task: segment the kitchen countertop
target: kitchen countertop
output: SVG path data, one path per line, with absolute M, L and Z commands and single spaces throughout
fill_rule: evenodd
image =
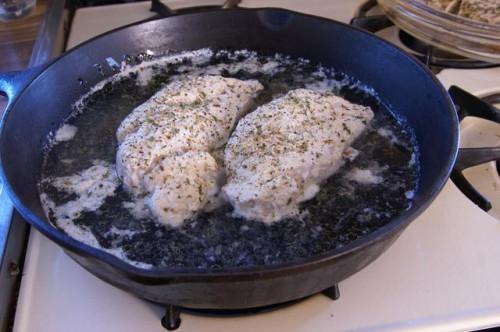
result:
M 39 28 L 43 20 L 47 5 L 47 0 L 37 0 L 36 6 L 24 17 L 11 21 L 0 23 L 0 73 L 9 71 L 18 70 L 26 68 L 29 62 L 35 42 Z M 0 95 L 0 112 L 3 112 L 6 105 L 6 98 Z

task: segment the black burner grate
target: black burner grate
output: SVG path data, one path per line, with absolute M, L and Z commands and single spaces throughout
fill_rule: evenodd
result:
M 496 160 L 498 172 L 498 160 L 500 160 L 500 147 L 486 147 L 482 148 L 460 148 L 457 159 L 451 175 L 451 178 L 457 187 L 473 202 L 486 212 L 492 208 L 491 202 L 474 188 L 463 175 L 463 171 L 468 168 L 484 163 Z M 464 117 L 472 116 L 477 117 L 495 122 L 500 124 L 500 110 L 494 106 L 500 99 L 500 94 L 493 94 L 486 97 L 482 100 L 453 85 L 449 90 L 449 92 L 456 106 L 461 121 Z
M 500 92 L 492 94 L 491 94 L 484 97 L 481 99 L 485 102 L 492 105 L 500 105 Z M 499 158 L 496 162 L 496 170 L 498 175 L 500 176 L 500 160 Z
M 409 49 L 414 51 L 413 55 L 417 56 L 420 60 L 428 65 L 428 66 L 442 69 L 446 68 L 469 69 L 489 68 L 498 66 L 498 64 L 490 63 L 478 60 L 467 58 L 433 46 L 426 43 L 414 37 L 403 30 L 399 30 L 398 36 L 403 45 L 404 45 Z
M 220 317 L 230 317 L 250 315 L 269 312 L 287 307 L 298 303 L 308 297 L 286 302 L 258 307 L 241 309 L 193 309 L 180 307 L 172 305 L 167 305 L 164 317 L 161 319 L 161 323 L 164 328 L 170 331 L 178 329 L 181 323 L 181 319 L 180 314 L 183 312 L 201 316 Z M 322 293 L 333 300 L 337 300 L 340 296 L 338 285 L 335 285 L 329 288 L 325 289 Z

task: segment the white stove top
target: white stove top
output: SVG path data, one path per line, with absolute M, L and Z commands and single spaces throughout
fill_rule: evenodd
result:
M 229 318 L 212 318 L 181 313 L 182 322 L 179 331 L 361 331 L 365 330 L 404 331 L 462 331 L 500 325 L 500 222 L 474 205 L 449 180 L 443 191 L 426 211 L 414 221 L 390 249 L 369 266 L 340 284 L 341 299 L 333 301 L 322 295 L 317 295 L 289 307 L 264 314 Z M 118 331 L 166 331 L 159 325 L 164 309 L 160 306 L 148 303 L 103 282 L 87 272 L 73 261 L 58 247 L 32 229 L 23 275 L 14 328 L 15 332 Z M 84 40 L 110 29 L 149 17 L 149 2 L 79 9 L 74 18 L 68 47 L 72 47 Z M 324 1 L 320 0 L 270 1 L 249 0 L 243 2 L 242 7 L 283 7 L 348 22 L 360 0 Z M 444 70 L 438 76 L 445 86 L 456 84 L 474 93 L 480 93 L 500 87 L 500 68 L 476 70 Z M 498 185 L 490 198 L 500 202 L 500 180 L 496 174 L 491 174 L 492 182 Z M 185 0 L 168 1 L 176 6 L 193 3 Z M 500 140 L 496 132 L 491 138 L 498 147 Z M 467 140 L 465 127 L 462 141 Z M 492 168 L 492 163 L 482 167 Z

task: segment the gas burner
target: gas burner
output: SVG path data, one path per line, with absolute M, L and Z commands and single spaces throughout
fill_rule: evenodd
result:
M 378 5 L 376 0 L 367 0 L 357 10 L 350 24 L 371 32 L 395 44 L 414 56 L 429 67 L 434 73 L 438 73 L 443 69 L 447 68 L 468 69 L 475 69 L 495 67 L 500 65 L 468 58 L 450 52 L 431 45 L 418 39 L 404 31 L 396 27 L 385 15 L 378 12 Z
M 250 315 L 269 312 L 287 307 L 295 304 L 307 298 L 308 297 L 281 303 L 273 304 L 259 307 L 240 309 L 193 309 L 170 305 L 166 305 L 165 314 L 161 320 L 161 323 L 164 328 L 170 331 L 178 329 L 180 327 L 181 321 L 180 314 L 183 312 L 201 316 L 220 317 L 230 317 Z M 323 294 L 332 300 L 336 300 L 340 297 L 339 286 L 336 284 L 331 287 L 324 290 L 322 293 Z

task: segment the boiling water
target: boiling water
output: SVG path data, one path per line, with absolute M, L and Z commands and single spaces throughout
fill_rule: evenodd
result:
M 40 189 L 47 213 L 53 224 L 77 239 L 107 251 L 135 265 L 146 268 L 173 267 L 213 269 L 278 264 L 305 258 L 339 248 L 384 226 L 410 206 L 418 181 L 418 153 L 411 130 L 379 100 L 373 90 L 342 74 L 301 59 L 294 59 L 281 55 L 263 56 L 247 51 L 234 52 L 203 50 L 160 59 L 135 67 L 124 68 L 121 74 L 101 84 L 77 103 L 77 112 L 65 123 L 71 134 L 58 132 L 65 140 L 48 142 Z M 294 88 L 306 87 L 312 89 L 333 92 L 354 103 L 370 106 L 376 115 L 367 129 L 353 144 L 352 159 L 325 182 L 315 198 L 302 204 L 300 217 L 280 221 L 270 225 L 234 217 L 229 204 L 209 213 L 202 213 L 177 229 L 160 224 L 148 217 L 138 218 L 130 207 L 137 206 L 120 184 L 96 211 L 85 211 L 63 223 L 55 219 L 54 208 L 77 198 L 74 193 L 68 193 L 54 185 L 54 179 L 75 174 L 89 168 L 96 162 L 114 165 L 117 145 L 115 132 L 122 120 L 137 106 L 144 102 L 163 85 L 185 74 L 214 74 L 241 79 L 258 79 L 266 88 L 258 98 L 257 105 L 264 104 Z

